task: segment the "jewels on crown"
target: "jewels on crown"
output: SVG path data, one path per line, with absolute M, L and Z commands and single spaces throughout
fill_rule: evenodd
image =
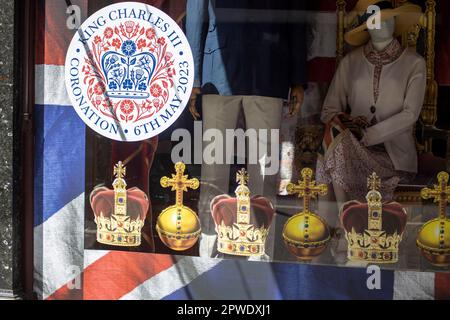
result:
M 103 244 L 115 246 L 130 247 L 140 246 L 141 242 L 141 231 L 145 221 L 141 219 L 141 213 L 135 214 L 132 215 L 138 217 L 133 220 L 127 211 L 127 185 L 125 179 L 126 169 L 121 161 L 114 168 L 115 179 L 113 183 L 114 193 L 114 207 L 111 216 L 105 216 L 103 212 L 99 212 L 95 213 L 95 222 L 97 225 L 97 241 Z M 144 202 L 148 203 L 146 196 L 142 193 L 144 198 Z
M 265 243 L 268 233 L 268 229 L 263 225 L 259 228 L 250 223 L 251 206 L 250 197 L 250 191 L 247 185 L 249 180 L 249 176 L 245 169 L 242 169 L 236 173 L 236 182 L 239 184 L 235 191 L 236 199 L 236 221 L 231 225 L 226 225 L 223 220 L 217 225 L 218 241 L 218 251 L 225 254 L 241 256 L 260 256 L 265 254 Z
M 398 253 L 399 245 L 402 239 L 402 234 L 398 234 L 396 230 L 393 234 L 388 234 L 382 227 L 383 212 L 382 196 L 380 192 L 381 179 L 374 173 L 368 177 L 367 184 L 369 190 L 366 196 L 368 211 L 368 227 L 361 233 L 356 232 L 353 226 L 350 231 L 346 230 L 345 234 L 348 244 L 347 256 L 350 261 L 361 261 L 377 263 L 394 263 L 398 261 Z M 354 205 L 360 203 L 353 201 Z M 350 206 L 353 203 L 349 202 Z

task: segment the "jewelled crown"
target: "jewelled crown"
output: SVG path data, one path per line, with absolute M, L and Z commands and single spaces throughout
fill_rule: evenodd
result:
M 103 187 L 97 188 L 93 190 L 90 196 L 90 201 L 95 217 L 95 221 L 97 225 L 97 242 L 109 245 L 131 247 L 141 245 L 141 230 L 144 224 L 149 206 L 149 200 L 145 193 L 138 188 L 126 189 L 127 185 L 124 179 L 126 173 L 126 169 L 120 161 L 114 168 L 115 179 L 113 183 L 114 190 Z
M 450 219 L 447 218 L 446 210 L 450 197 L 449 174 L 445 172 L 441 172 L 438 176 L 438 185 L 435 185 L 433 189 L 427 188 L 422 190 L 421 194 L 424 199 L 433 199 L 435 203 L 438 203 L 439 213 L 438 218 L 431 220 L 424 224 L 420 231 L 416 242 L 422 253 L 427 260 L 434 265 L 443 267 L 450 266 Z
M 124 41 L 119 49 L 106 51 L 101 57 L 101 67 L 103 75 L 107 82 L 107 87 L 106 96 L 113 98 L 121 98 L 146 99 L 150 96 L 147 89 L 156 66 L 156 58 L 151 52 L 143 52 L 137 53 L 137 45 L 133 40 L 129 39 Z M 126 22 L 125 24 L 130 23 L 134 22 Z
M 344 204 L 341 210 L 341 221 L 345 231 L 345 235 L 348 242 L 348 259 L 352 261 L 361 261 L 377 263 L 394 263 L 398 261 L 398 255 L 399 245 L 402 239 L 402 235 L 405 229 L 407 220 L 407 215 L 405 209 L 399 204 L 394 202 L 382 203 L 382 196 L 379 190 L 381 186 L 381 180 L 374 172 L 368 179 L 368 192 L 366 196 L 367 203 L 363 203 L 356 201 L 351 201 Z
M 215 222 L 218 236 L 218 251 L 225 254 L 241 256 L 260 256 L 265 254 L 265 244 L 269 229 L 275 212 L 273 206 L 269 200 L 261 196 L 257 196 L 250 198 L 250 191 L 247 185 L 249 177 L 245 169 L 241 169 L 236 176 L 236 181 L 239 184 L 235 191 L 236 198 L 225 195 L 218 196 L 211 201 L 211 213 Z

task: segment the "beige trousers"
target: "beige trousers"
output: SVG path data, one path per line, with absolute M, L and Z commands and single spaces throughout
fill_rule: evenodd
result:
M 244 116 L 245 124 L 245 129 L 264 129 L 268 130 L 267 139 L 258 139 L 258 145 L 263 144 L 269 154 L 271 149 L 270 129 L 280 129 L 283 103 L 282 99 L 256 96 L 232 96 L 204 95 L 203 100 L 203 134 L 209 129 L 215 129 L 221 132 L 225 141 L 226 129 L 236 129 L 240 116 Z M 216 195 L 229 194 L 230 184 L 230 164 L 207 164 L 203 163 L 201 170 L 202 180 L 199 203 L 199 215 L 202 226 L 202 236 L 200 240 L 200 257 L 214 257 L 218 255 L 217 249 L 215 225 L 211 215 L 210 206 L 211 201 Z M 270 199 L 275 206 L 277 183 L 277 174 L 265 176 L 263 164 L 248 164 L 247 168 L 249 175 L 249 187 L 252 195 L 261 195 Z M 274 235 L 274 225 L 272 225 L 266 244 L 266 254 L 273 257 Z M 204 148 L 214 142 L 204 142 Z M 232 186 L 234 191 L 235 181 L 232 181 Z M 247 145 L 247 160 L 249 158 Z M 224 140 L 223 147 L 227 146 Z M 269 155 L 273 157 L 280 155 Z M 234 193 L 230 195 L 234 197 Z

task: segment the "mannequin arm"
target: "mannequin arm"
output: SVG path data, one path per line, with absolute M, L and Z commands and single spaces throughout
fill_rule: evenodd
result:
M 322 122 L 326 124 L 330 121 L 337 115 L 344 112 L 347 105 L 347 91 L 348 93 L 347 83 L 348 83 L 346 75 L 348 74 L 348 59 L 344 58 L 340 64 L 335 74 L 328 91 L 324 104 L 322 111 L 321 118 Z

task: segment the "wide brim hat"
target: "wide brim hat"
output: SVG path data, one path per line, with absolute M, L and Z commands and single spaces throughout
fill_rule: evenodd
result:
M 421 7 L 408 2 L 398 7 L 394 8 L 391 1 L 363 0 L 359 0 L 352 11 L 348 15 L 348 20 L 354 23 L 350 23 L 357 26 L 347 32 L 344 37 L 347 43 L 353 46 L 359 46 L 367 43 L 370 38 L 367 25 L 368 18 L 372 16 L 372 13 L 368 14 L 367 10 L 369 6 L 374 5 L 378 6 L 380 9 L 381 21 L 387 20 L 393 17 L 395 18 L 395 28 L 394 37 L 400 36 L 409 30 L 413 25 L 418 24 L 423 14 Z

